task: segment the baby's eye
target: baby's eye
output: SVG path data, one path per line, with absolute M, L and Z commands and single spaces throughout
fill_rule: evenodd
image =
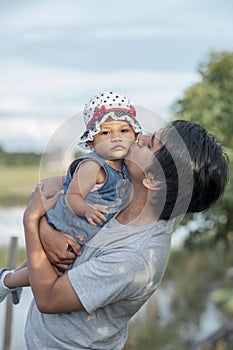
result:
M 121 129 L 122 134 L 123 133 L 126 133 L 130 130 L 126 129 Z
M 106 135 L 110 134 L 110 132 L 106 130 L 102 131 L 103 136 L 104 135 Z

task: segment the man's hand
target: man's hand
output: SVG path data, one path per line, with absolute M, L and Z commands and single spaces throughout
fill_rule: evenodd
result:
M 56 230 L 48 224 L 47 220 L 44 216 L 40 221 L 40 228 L 39 226 L 40 237 L 43 247 L 51 263 L 56 266 L 59 271 L 61 270 L 64 271 L 68 268 L 69 265 L 73 263 L 77 256 L 81 255 L 81 246 L 76 242 L 74 238 L 69 235 L 64 234 L 61 232 Z M 68 250 L 71 246 L 73 251 Z
M 24 213 L 24 217 L 23 220 L 25 225 L 31 221 L 37 222 L 43 216 L 44 216 L 48 209 L 52 208 L 55 204 L 58 199 L 64 192 L 64 191 L 60 189 L 60 190 L 49 192 L 45 190 L 45 184 L 41 182 L 40 182 L 32 192 L 30 196 L 29 201 Z

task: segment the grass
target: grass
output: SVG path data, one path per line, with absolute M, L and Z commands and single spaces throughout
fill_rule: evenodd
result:
M 28 200 L 30 194 L 33 189 L 41 178 L 40 177 L 44 178 L 50 175 L 44 171 L 43 174 L 40 174 L 40 168 L 39 164 L 37 165 L 13 166 L 6 166 L 0 165 L 0 171 L 1 175 L 0 180 L 0 206 L 4 207 L 9 206 L 25 206 Z
M 0 247 L 0 268 L 4 267 L 8 267 L 9 265 L 9 249 L 5 247 Z M 25 258 L 25 249 L 23 248 L 21 248 L 17 250 L 17 259 L 16 266 L 18 266 Z

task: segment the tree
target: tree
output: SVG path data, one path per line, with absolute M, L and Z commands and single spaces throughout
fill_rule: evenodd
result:
M 190 233 L 189 238 L 186 243 L 191 245 L 198 241 L 203 245 L 204 242 L 209 244 L 223 239 L 227 247 L 229 244 L 229 240 L 233 238 L 233 217 L 232 213 L 233 203 L 233 179 L 232 175 L 233 159 L 233 155 L 232 151 L 233 147 L 233 58 L 233 52 L 224 51 L 222 52 L 212 52 L 208 55 L 207 60 L 201 63 L 198 68 L 198 72 L 200 76 L 200 80 L 185 91 L 183 97 L 175 103 L 173 107 L 175 118 L 179 118 L 188 120 L 199 123 L 210 131 L 225 148 L 229 157 L 230 165 L 230 171 L 229 182 L 223 199 L 214 207 L 201 215 L 203 224 L 199 229 L 200 235 L 196 235 L 195 232 Z

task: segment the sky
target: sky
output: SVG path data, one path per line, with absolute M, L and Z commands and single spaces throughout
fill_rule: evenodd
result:
M 200 79 L 197 71 L 200 63 L 207 60 L 211 50 L 233 50 L 233 3 L 228 0 L 126 0 L 102 0 L 98 1 L 90 0 L 81 1 L 75 0 L 39 0 L 35 1 L 23 0 L 0 0 L 0 146 L 9 151 L 31 151 L 42 152 L 57 132 L 70 118 L 74 121 L 72 125 L 78 137 L 84 127 L 80 112 L 87 101 L 96 93 L 102 90 L 113 90 L 130 97 L 133 103 L 157 112 L 165 118 L 169 119 L 172 112 L 171 106 L 181 97 L 186 89 Z M 72 119 L 78 113 L 77 118 Z

